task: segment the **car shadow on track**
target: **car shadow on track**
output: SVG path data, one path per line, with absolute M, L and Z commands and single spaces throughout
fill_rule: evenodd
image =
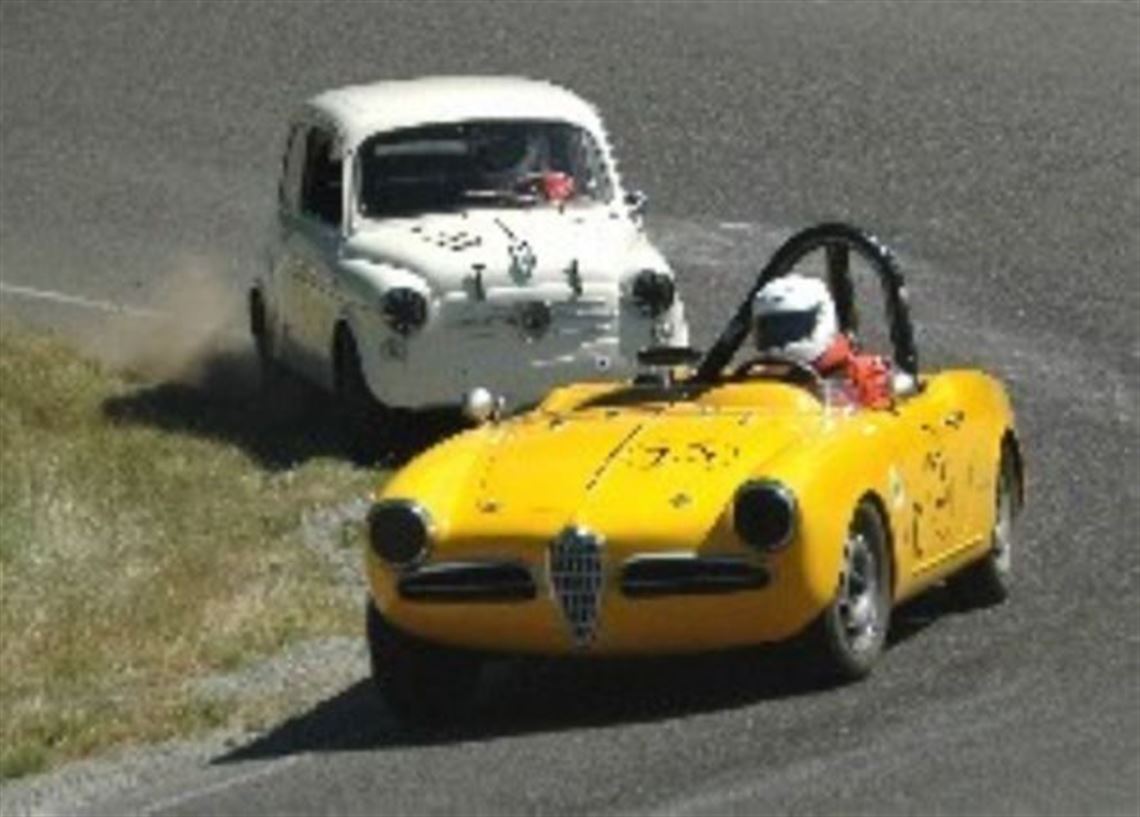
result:
M 843 688 L 815 673 L 797 646 L 739 650 L 685 657 L 585 660 L 504 659 L 486 666 L 477 702 L 458 722 L 431 728 L 402 725 L 384 706 L 369 679 L 361 680 L 306 712 L 284 721 L 268 732 L 212 761 L 217 764 L 276 758 L 312 752 L 371 751 L 488 740 L 511 736 L 663 720 L 687 715 L 744 708 L 765 702 L 825 694 L 842 694 Z M 939 620 L 958 611 L 950 597 L 939 588 L 896 610 L 890 638 L 891 647 L 909 639 Z
M 362 680 L 262 736 L 213 761 L 220 764 L 314 752 L 369 751 L 486 740 L 509 736 L 659 720 L 681 715 L 747 706 L 767 698 L 810 694 L 824 688 L 818 681 L 779 670 L 771 658 L 753 651 L 686 658 L 587 661 L 581 660 L 506 660 L 486 666 L 479 695 L 473 706 L 458 721 L 442 726 L 418 727 L 401 724 L 385 707 L 368 679 Z
M 192 372 L 155 383 L 142 384 L 134 391 L 108 399 L 103 406 L 104 415 L 116 423 L 141 425 L 169 432 L 208 438 L 240 447 L 267 470 L 286 470 L 315 457 L 340 457 L 365 465 L 396 466 L 446 436 L 465 427 L 457 410 L 440 410 L 394 413 L 389 433 L 377 434 L 375 447 L 362 452 L 348 430 L 342 414 L 337 411 L 330 396 L 296 379 L 282 379 L 264 387 L 255 357 L 245 350 L 216 351 L 197 362 Z

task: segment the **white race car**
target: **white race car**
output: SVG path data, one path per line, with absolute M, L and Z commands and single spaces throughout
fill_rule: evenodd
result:
M 642 229 L 643 194 L 623 190 L 600 117 L 592 106 L 568 90 L 546 82 L 504 77 L 438 77 L 348 87 L 323 93 L 308 101 L 291 121 L 279 188 L 278 217 L 267 269 L 250 291 L 250 325 L 261 360 L 270 369 L 286 368 L 336 394 L 346 405 L 370 410 L 459 404 L 468 390 L 484 386 L 514 406 L 535 402 L 554 385 L 575 380 L 629 376 L 641 347 L 687 345 L 688 328 L 672 270 Z

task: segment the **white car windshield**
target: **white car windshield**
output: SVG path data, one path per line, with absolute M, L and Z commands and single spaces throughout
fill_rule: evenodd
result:
M 359 152 L 359 209 L 366 218 L 384 218 L 481 206 L 520 207 L 552 202 L 608 202 L 613 194 L 609 174 L 597 143 L 587 131 L 565 122 L 496 120 L 430 125 L 378 134 L 365 141 Z

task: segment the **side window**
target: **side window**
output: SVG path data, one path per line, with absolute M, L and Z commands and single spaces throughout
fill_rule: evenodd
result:
M 281 175 L 278 188 L 278 201 L 281 209 L 290 213 L 296 213 L 299 207 L 301 172 L 304 160 L 305 136 L 305 128 L 300 125 L 293 125 L 289 132 L 282 162 Z
M 331 133 L 316 126 L 308 131 L 305 141 L 305 158 L 301 189 L 301 208 L 302 212 L 330 225 L 339 226 L 342 220 L 342 161 L 334 156 L 334 138 Z

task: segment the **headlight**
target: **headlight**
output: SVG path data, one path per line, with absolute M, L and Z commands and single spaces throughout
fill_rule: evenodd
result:
M 381 308 L 391 329 L 401 335 L 407 336 L 423 327 L 427 320 L 428 312 L 428 304 L 426 298 L 419 292 L 410 288 L 400 287 L 387 290 L 382 297 Z
M 646 316 L 656 318 L 665 312 L 673 305 L 676 293 L 674 280 L 669 274 L 647 269 L 637 274 L 633 281 L 631 292 L 634 303 L 640 312 Z
M 795 528 L 796 506 L 794 497 L 786 487 L 777 482 L 766 480 L 745 482 L 737 491 L 734 499 L 733 516 L 735 532 L 746 543 L 755 548 L 772 552 L 790 544 Z
M 369 512 L 368 521 L 369 543 L 376 555 L 385 561 L 397 567 L 405 567 L 422 560 L 427 554 L 430 547 L 431 531 L 431 519 L 426 510 L 417 503 L 403 500 L 387 500 L 375 504 Z

